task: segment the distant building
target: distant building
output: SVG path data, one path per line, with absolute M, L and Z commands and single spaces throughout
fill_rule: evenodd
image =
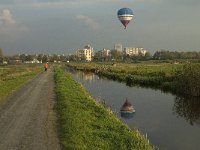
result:
M 103 50 L 99 51 L 101 57 L 106 57 L 110 56 L 110 51 L 111 50 L 107 49 L 104 48 Z
M 27 64 L 32 63 L 32 64 L 35 63 L 42 63 L 42 60 L 40 61 L 35 58 L 32 59 L 34 60 L 26 61 L 23 62 Z
M 91 61 L 92 60 L 93 48 L 89 45 L 86 46 L 82 49 L 76 51 L 76 53 L 80 60 Z
M 22 64 L 22 60 L 20 60 L 19 56 L 15 56 L 13 57 L 8 60 L 8 64 L 14 65 L 18 64 Z
M 123 51 L 124 55 L 135 56 L 137 56 L 141 55 L 145 56 L 145 55 L 147 52 L 148 51 L 143 48 L 139 48 L 129 47 L 125 47 Z
M 118 51 L 122 51 L 122 44 L 118 43 L 114 45 L 114 49 Z
M 8 62 L 9 61 L 3 60 L 2 64 L 8 64 Z
M 97 52 L 96 51 L 95 57 L 96 55 L 96 59 L 98 59 L 100 61 L 106 61 L 110 59 L 110 50 L 109 49 L 105 49 L 104 47 L 104 49 Z

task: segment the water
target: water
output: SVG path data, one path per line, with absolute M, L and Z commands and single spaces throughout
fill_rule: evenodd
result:
M 156 90 L 137 87 L 129 87 L 122 83 L 100 78 L 92 73 L 75 72 L 71 75 L 78 81 L 83 84 L 86 88 L 95 98 L 102 99 L 106 102 L 106 104 L 112 108 L 112 110 L 118 113 L 118 117 L 124 121 L 131 128 L 136 128 L 138 129 L 149 138 L 151 143 L 156 146 L 161 150 L 200 150 L 200 141 L 199 143 L 200 135 L 200 99 L 182 98 L 161 92 L 160 90 Z M 126 98 L 132 103 L 136 111 L 133 118 L 129 119 L 121 118 L 119 111 L 124 102 Z

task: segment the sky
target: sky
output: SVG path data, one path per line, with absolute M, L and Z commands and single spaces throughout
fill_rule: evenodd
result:
M 93 47 L 94 51 L 102 50 L 104 48 L 109 49 L 113 49 L 115 43 L 121 43 L 125 47 L 142 47 L 147 50 L 152 54 L 156 51 L 162 50 L 181 51 L 200 51 L 200 0 L 0 0 L 0 47 L 3 51 L 5 55 L 10 55 L 22 53 L 34 54 L 39 53 L 71 54 L 89 44 Z M 134 18 L 129 24 L 126 30 L 117 18 L 117 11 L 125 6 L 132 9 L 134 14 Z

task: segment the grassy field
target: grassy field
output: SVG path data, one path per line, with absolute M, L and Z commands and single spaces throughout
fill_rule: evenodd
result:
M 173 63 L 169 63 L 146 61 L 147 62 L 127 63 L 118 63 L 114 64 L 108 63 L 71 63 L 67 65 L 78 70 L 87 71 L 92 71 L 97 73 L 98 75 L 106 77 L 110 79 L 115 80 L 126 83 L 127 85 L 132 86 L 138 85 L 141 86 L 154 88 L 164 90 L 162 91 L 178 94 L 185 94 L 193 96 L 200 96 L 200 80 L 199 75 L 200 63 L 182 63 L 178 64 Z M 183 91 L 181 87 L 185 87 Z
M 31 64 L 27 65 L 14 65 L 0 66 L 0 98 L 7 96 L 9 94 L 18 87 L 25 82 L 30 79 L 43 70 L 43 66 L 41 64 L 39 65 L 34 64 Z
M 71 76 L 66 72 L 60 68 L 56 67 L 55 70 L 56 94 L 57 94 L 57 108 L 59 116 L 61 142 L 65 149 L 70 150 L 89 150 L 87 149 L 96 150 L 103 150 L 101 149 L 110 150 L 114 150 L 118 149 L 123 150 L 150 150 L 154 149 L 148 142 L 148 141 L 141 133 L 136 130 L 132 130 L 115 116 L 112 111 L 105 107 L 94 99 L 84 88 L 82 85 L 73 80 Z
M 183 64 L 160 63 L 148 62 L 141 62 L 139 63 L 118 63 L 114 65 L 110 63 L 104 64 L 106 63 L 70 63 L 69 65 L 74 68 L 80 70 L 87 71 L 91 70 L 89 71 L 95 70 L 98 74 L 98 75 L 106 77 L 110 79 L 115 80 L 122 82 L 125 82 L 127 85 L 132 86 L 138 85 L 141 86 L 154 88 L 161 89 L 167 91 L 174 91 L 173 86 L 174 78 L 177 71 L 178 70 L 180 70 L 183 66 Z

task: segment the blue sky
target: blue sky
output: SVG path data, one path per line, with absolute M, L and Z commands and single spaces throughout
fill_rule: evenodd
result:
M 95 51 L 105 48 L 109 49 L 113 49 L 115 43 L 120 43 L 125 47 L 143 47 L 153 53 L 158 50 L 164 49 L 166 50 L 189 51 L 200 51 L 200 21 L 199 17 L 200 11 L 200 0 L 1 0 L 0 5 L 0 46 L 3 50 L 5 54 L 9 54 L 28 53 L 32 54 L 37 53 L 54 53 L 73 54 L 77 49 L 82 48 L 87 44 L 91 44 Z M 117 17 L 117 10 L 123 7 L 128 7 L 132 9 L 135 17 L 129 24 L 125 31 Z

